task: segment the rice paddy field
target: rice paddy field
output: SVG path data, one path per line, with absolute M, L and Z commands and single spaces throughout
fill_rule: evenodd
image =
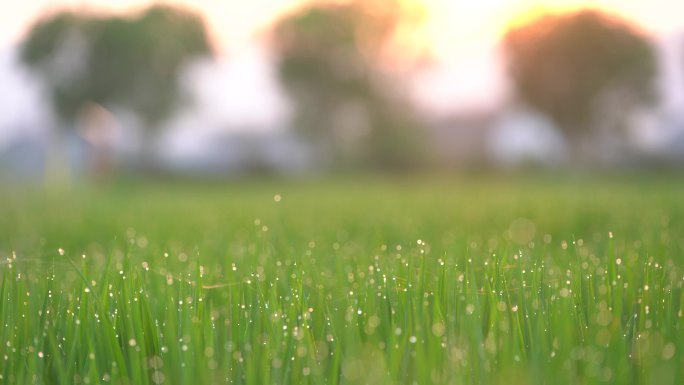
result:
M 645 384 L 684 384 L 684 179 L 674 176 L 617 178 L 437 179 L 297 181 L 250 181 L 197 185 L 127 183 L 107 186 L 77 186 L 53 192 L 5 186 L 0 193 L 0 384 Z

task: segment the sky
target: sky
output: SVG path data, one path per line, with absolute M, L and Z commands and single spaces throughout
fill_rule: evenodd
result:
M 502 36 L 511 20 L 523 21 L 546 10 L 565 10 L 583 7 L 598 7 L 618 14 L 637 23 L 647 30 L 656 33 L 666 33 L 681 30 L 684 25 L 681 15 L 684 10 L 684 3 L 675 0 L 478 0 L 399 0 L 413 2 L 425 8 L 427 19 L 426 31 L 423 37 L 441 56 L 467 56 L 469 47 L 490 43 Z M 247 1 L 213 0 L 167 0 L 168 3 L 180 3 L 196 9 L 204 14 L 215 36 L 223 46 L 243 44 L 281 14 L 302 4 L 304 0 L 253 0 Z M 127 10 L 149 4 L 150 0 L 25 0 L 4 4 L 0 17 L 0 44 L 17 41 L 37 15 L 49 10 L 67 7 L 89 7 L 95 9 Z
M 411 78 L 410 87 L 418 105 L 429 113 L 442 116 L 461 111 L 486 110 L 505 102 L 510 94 L 498 47 L 498 41 L 511 24 L 522 23 L 544 12 L 570 10 L 585 7 L 598 8 L 615 13 L 656 37 L 664 37 L 684 33 L 684 3 L 675 0 L 400 0 L 417 3 L 425 9 L 425 24 L 419 31 L 405 37 L 412 47 L 419 46 L 431 52 L 435 59 L 431 66 Z M 197 93 L 207 102 L 202 113 L 194 112 L 195 116 L 215 116 L 229 124 L 258 125 L 272 124 L 287 115 L 288 106 L 271 68 L 264 64 L 272 60 L 267 52 L 258 46 L 259 37 L 276 18 L 302 4 L 305 0 L 167 0 L 168 3 L 184 4 L 204 15 L 220 55 L 216 62 L 199 66 L 191 76 Z M 0 60 L 0 76 L 16 70 L 9 61 L 11 48 L 16 46 L 35 19 L 44 12 L 69 7 L 103 10 L 127 11 L 150 4 L 148 0 L 23 0 L 6 2 L 0 14 Z M 27 83 L 23 77 L 17 77 L 10 82 L 0 79 L 4 83 L 22 87 Z M 187 114 L 179 120 L 190 124 L 192 117 Z M 240 96 L 226 94 L 227 90 L 240 90 Z M 223 104 L 210 101 L 214 99 L 223 100 Z M 0 124 L 3 109 L 0 105 Z

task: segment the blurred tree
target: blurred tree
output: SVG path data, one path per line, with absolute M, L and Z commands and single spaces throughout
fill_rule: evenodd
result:
M 399 1 L 388 0 L 372 2 L 353 1 L 342 3 L 324 1 L 308 5 L 284 17 L 277 22 L 273 32 L 273 43 L 279 58 L 279 77 L 296 105 L 294 128 L 311 138 L 320 152 L 319 158 L 343 166 L 373 166 L 386 169 L 391 168 L 403 169 L 416 164 L 423 154 L 417 121 L 414 117 L 396 78 L 388 75 L 385 64 L 391 65 L 400 59 L 391 56 L 393 38 L 397 30 L 417 21 L 421 15 L 410 4 Z
M 650 41 L 624 22 L 615 17 L 591 10 L 584 10 L 575 13 L 542 17 L 524 26 L 510 30 L 505 37 L 504 45 L 512 78 L 522 99 L 542 112 L 548 114 L 565 134 L 578 157 L 586 156 L 587 144 L 595 138 L 596 129 L 621 126 L 630 108 L 652 103 L 656 99 L 653 81 L 657 71 L 655 54 Z M 613 129 L 611 135 L 617 134 Z
M 148 147 L 153 130 L 159 127 L 173 112 L 184 99 L 179 77 L 184 66 L 194 59 L 211 54 L 211 48 L 203 21 L 200 16 L 184 9 L 168 6 L 152 6 L 133 18 L 62 12 L 40 20 L 32 27 L 22 47 L 22 60 L 39 74 L 48 87 L 55 111 L 64 126 L 72 127 L 80 110 L 90 103 L 126 109 L 136 114 L 145 125 L 143 135 L 145 143 Z M 149 151 L 143 150 L 143 159 L 149 162 Z
M 91 28 L 92 20 L 87 16 L 74 13 L 64 12 L 39 21 L 30 30 L 27 38 L 22 47 L 21 56 L 22 61 L 38 73 L 46 83 L 52 98 L 54 110 L 63 123 L 70 122 L 76 115 L 81 105 L 89 100 L 87 65 L 85 61 L 87 46 L 86 40 Z

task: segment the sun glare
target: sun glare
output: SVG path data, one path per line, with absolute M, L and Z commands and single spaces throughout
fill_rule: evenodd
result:
M 488 49 L 495 46 L 510 28 L 523 25 L 543 15 L 574 11 L 585 8 L 599 9 L 619 16 L 635 23 L 637 27 L 656 33 L 681 30 L 684 23 L 668 14 L 665 10 L 664 1 L 658 1 L 647 3 L 637 0 L 557 0 L 553 1 L 535 0 L 488 0 L 472 1 L 450 0 L 422 0 L 426 13 L 425 22 L 420 33 L 411 37 L 415 40 L 420 39 L 418 43 L 438 57 L 455 57 L 466 56 L 475 50 Z M 681 12 L 684 5 L 675 7 Z

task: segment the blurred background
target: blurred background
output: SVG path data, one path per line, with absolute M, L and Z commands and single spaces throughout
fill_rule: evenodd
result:
M 453 173 L 474 170 L 570 170 L 677 169 L 684 165 L 684 5 L 665 0 L 556 0 L 404 0 L 344 1 L 256 0 L 245 2 L 210 0 L 152 2 L 131 0 L 31 0 L 5 4 L 0 15 L 0 173 L 2 180 L 35 183 L 69 183 L 80 180 L 105 180 L 127 175 L 215 178 L 257 174 L 294 176 L 336 173 Z

